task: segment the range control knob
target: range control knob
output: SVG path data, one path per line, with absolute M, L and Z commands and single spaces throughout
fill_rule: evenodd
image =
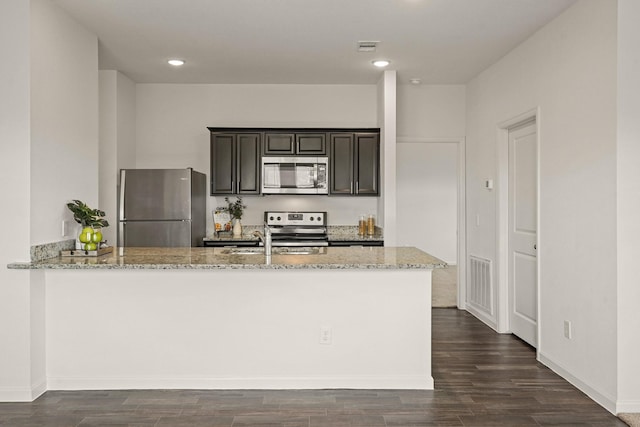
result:
M 314 221 L 314 217 L 310 217 L 310 221 Z
M 321 217 L 319 217 L 321 216 L 317 217 L 317 221 L 322 221 Z
M 271 216 L 270 215 L 269 220 L 273 221 L 275 219 L 273 218 L 275 217 Z
M 277 220 L 280 221 L 281 219 L 280 215 L 279 217 L 278 215 Z

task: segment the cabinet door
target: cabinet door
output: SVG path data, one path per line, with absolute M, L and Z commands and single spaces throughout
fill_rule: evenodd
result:
M 264 148 L 264 155 L 290 155 L 295 153 L 295 134 L 291 133 L 265 133 Z
M 330 134 L 330 194 L 335 195 L 351 195 L 353 192 L 353 150 L 354 134 Z
M 235 152 L 235 140 L 236 136 L 233 134 L 221 134 L 211 133 L 210 162 L 211 171 L 210 176 L 211 181 L 210 186 L 210 191 L 211 195 L 222 194 L 233 194 L 235 189 L 235 177 L 236 173 Z
M 251 134 L 239 134 L 236 136 L 237 168 L 237 194 L 260 194 L 260 140 L 261 135 L 257 133 Z
M 297 154 L 302 155 L 326 155 L 326 134 L 321 133 L 319 134 L 308 134 L 302 133 L 304 134 L 296 134 L 296 150 Z
M 379 134 L 363 134 L 355 134 L 355 160 L 354 164 L 355 170 L 355 186 L 354 193 L 360 195 L 378 195 L 379 165 Z

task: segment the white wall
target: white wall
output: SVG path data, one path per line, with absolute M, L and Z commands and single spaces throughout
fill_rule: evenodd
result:
M 2 211 L 2 222 L 6 225 L 0 252 L 0 263 L 30 260 L 30 244 L 62 240 L 61 232 L 62 218 L 71 218 L 64 204 L 74 196 L 96 203 L 97 197 L 97 38 L 78 25 L 48 0 L 17 1 L 9 0 L 1 4 L 0 46 L 3 56 L 12 59 L 2 68 L 1 91 L 2 95 L 0 137 L 2 144 L 1 166 L 3 195 L 7 208 Z M 43 273 L 0 269 L 0 339 L 2 346 L 0 353 L 0 400 L 32 400 L 45 390 L 44 319 L 44 278 Z
M 462 138 L 466 132 L 465 126 L 466 90 L 466 85 L 412 85 L 405 84 L 397 86 L 397 131 L 399 137 L 428 138 L 435 140 L 439 138 Z
M 30 59 L 29 55 L 30 9 L 29 3 L 22 0 L 7 0 L 0 3 L 0 55 L 11 60 L 0 63 L 0 94 L 0 184 L 4 206 L 0 211 L 1 222 L 4 226 L 0 252 L 0 401 L 15 400 L 30 400 L 32 377 L 30 362 L 30 276 L 27 272 L 5 269 L 6 264 L 15 261 L 28 261 L 30 256 L 30 161 L 30 106 L 29 89 Z
M 377 201 L 378 217 L 378 222 L 384 230 L 385 246 L 397 246 L 397 211 L 396 182 L 397 178 L 396 167 L 397 121 L 397 74 L 395 70 L 386 70 L 377 85 L 377 99 L 378 125 L 381 129 L 380 144 L 380 196 Z
M 99 74 L 100 126 L 100 151 L 99 206 L 106 214 L 105 218 L 109 221 L 110 226 L 103 230 L 103 235 L 109 245 L 116 245 L 117 237 L 117 188 L 120 168 L 135 168 L 135 83 L 123 74 L 114 70 L 101 70 Z
M 467 213 L 468 254 L 496 260 L 496 193 L 481 190 L 482 179 L 494 177 L 497 169 L 496 158 L 497 124 L 537 107 L 540 107 L 540 204 L 539 208 L 540 316 L 539 358 L 611 410 L 616 392 L 616 256 L 616 3 L 596 0 L 582 0 L 469 83 L 467 94 Z M 570 341 L 563 336 L 564 319 L 572 321 L 575 337 Z M 481 216 L 480 226 L 475 226 L 475 213 Z
M 412 269 L 388 270 L 248 270 L 195 270 L 47 271 L 47 371 L 50 388 L 55 389 L 194 388 L 434 388 L 431 373 L 431 271 Z M 332 328 L 331 345 L 319 344 L 318 337 L 322 326 Z
M 209 175 L 209 135 L 208 126 L 217 127 L 231 126 L 246 127 L 377 127 L 376 116 L 376 87 L 371 85 L 217 85 L 137 84 L 136 90 L 137 141 L 136 146 L 136 168 L 182 168 L 191 167 Z M 315 196 L 245 196 L 244 200 L 248 207 L 243 218 L 243 224 L 261 224 L 263 211 L 277 208 L 307 210 L 327 210 L 330 225 L 356 225 L 359 214 L 376 212 L 377 197 L 350 198 Z M 207 221 L 208 233 L 212 232 L 211 209 L 224 204 L 224 197 L 210 197 L 208 203 L 209 217 Z
M 457 204 L 458 178 L 457 169 L 458 155 L 457 144 L 447 142 L 435 143 L 398 143 L 397 148 L 397 190 L 398 246 L 415 246 L 451 264 L 457 264 Z
M 638 119 L 640 115 L 640 53 L 640 29 L 637 24 L 637 18 L 640 14 L 640 3 L 636 0 L 618 0 L 618 129 L 617 160 L 618 172 L 617 179 L 618 201 L 618 244 L 617 248 L 618 262 L 617 276 L 618 280 L 617 296 L 618 310 L 617 324 L 618 336 L 617 350 L 618 354 L 618 412 L 640 412 L 640 366 L 637 355 L 640 351 L 640 343 L 638 339 L 640 328 L 640 318 L 637 314 L 637 303 L 640 299 L 640 287 L 637 282 L 640 277 L 640 265 L 637 258 L 640 251 L 640 172 L 638 165 L 640 158 L 640 123 Z
M 397 148 L 397 212 L 398 246 L 416 246 L 452 264 L 457 263 L 458 161 L 458 146 L 465 133 L 465 85 L 398 85 L 397 98 L 398 143 Z
M 32 4 L 31 47 L 31 181 L 31 244 L 37 244 L 62 240 L 62 220 L 66 219 L 74 223 L 65 204 L 73 199 L 79 199 L 93 207 L 97 207 L 98 201 L 98 48 L 97 37 L 89 32 L 48 0 L 33 0 Z M 75 227 L 71 227 L 70 236 L 75 236 Z

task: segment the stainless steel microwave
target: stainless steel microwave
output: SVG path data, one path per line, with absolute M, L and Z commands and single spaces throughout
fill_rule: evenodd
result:
M 282 157 L 268 157 L 262 157 L 262 184 L 261 186 L 262 194 L 328 194 L 328 157 L 304 157 L 300 156 Z

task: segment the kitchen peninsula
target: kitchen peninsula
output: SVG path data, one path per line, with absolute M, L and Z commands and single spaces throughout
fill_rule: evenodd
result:
M 46 291 L 44 301 L 46 328 L 47 389 L 201 388 L 208 389 L 363 388 L 412 389 L 432 389 L 431 362 L 431 269 L 444 266 L 443 262 L 415 248 L 373 247 L 327 247 L 315 255 L 274 254 L 269 261 L 263 254 L 248 254 L 223 248 L 126 248 L 98 258 L 52 258 L 30 263 L 9 264 L 9 268 L 26 270 L 41 275 Z

